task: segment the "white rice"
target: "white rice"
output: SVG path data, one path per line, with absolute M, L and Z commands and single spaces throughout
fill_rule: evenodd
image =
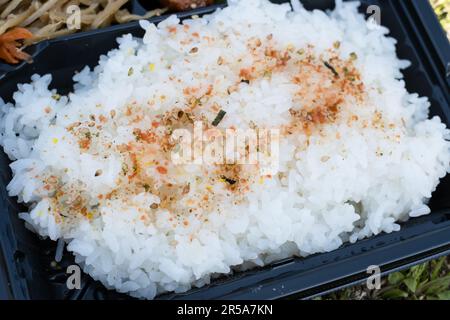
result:
M 439 118 L 428 119 L 429 100 L 407 92 L 400 70 L 409 64 L 396 58 L 395 40 L 386 36 L 388 30 L 383 27 L 369 28 L 363 16 L 357 13 L 358 2 L 338 2 L 336 9 L 328 14 L 321 11 L 307 12 L 295 0 L 293 13 L 289 4 L 275 5 L 265 0 L 232 0 L 227 8 L 200 19 L 186 20 L 182 24 L 174 15 L 156 26 L 144 21 L 140 23 L 146 31 L 144 39 L 134 39 L 129 34 L 118 39 L 119 47 L 100 58 L 99 65 L 92 71 L 87 67 L 74 76 L 76 90 L 67 96 L 57 97 L 55 90 L 48 90 L 52 75 L 33 75 L 31 84 L 21 84 L 14 96 L 15 104 L 1 102 L 0 143 L 12 161 L 13 178 L 8 187 L 9 194 L 30 206 L 30 211 L 19 214 L 34 231 L 53 240 L 64 239 L 84 270 L 107 287 L 136 297 L 151 298 L 163 292 L 184 292 L 192 287 L 208 284 L 213 276 L 229 273 L 240 266 L 261 266 L 274 260 L 294 255 L 302 256 L 334 250 L 347 241 L 353 242 L 379 233 L 398 231 L 401 227 L 395 222 L 430 213 L 427 203 L 439 182 L 450 170 L 449 132 Z M 124 155 L 117 147 L 134 141 L 133 128 L 145 129 L 158 115 L 191 103 L 182 91 L 188 87 L 204 88 L 213 85 L 214 93 L 204 104 L 202 111 L 211 122 L 215 117 L 210 108 L 215 103 L 227 112 L 219 127 L 278 127 L 286 125 L 291 119 L 290 110 L 307 108 L 295 94 L 304 84 L 292 83 L 293 63 L 306 54 L 329 55 L 330 50 L 346 61 L 352 56 L 364 87 L 363 102 L 349 98 L 342 102 L 338 120 L 318 126 L 309 137 L 302 131 L 282 138 L 280 146 L 280 173 L 270 178 L 259 176 L 238 202 L 221 181 L 211 185 L 201 166 L 188 166 L 177 173 L 169 172 L 177 182 L 191 183 L 191 190 L 168 210 L 157 206 L 161 201 L 157 195 L 142 190 L 105 197 L 119 185 L 124 186 Z M 231 94 L 227 93 L 229 87 L 239 82 L 239 70 L 253 63 L 247 43 L 261 38 L 263 48 L 269 41 L 274 49 L 293 54 L 288 63 L 270 74 L 239 85 Z M 80 135 L 69 128 L 76 122 L 89 136 L 90 145 L 84 150 L 80 144 Z M 213 199 L 193 203 L 206 189 L 215 195 Z M 79 209 L 67 212 L 64 203 Z M 318 83 L 323 89 L 331 85 L 329 81 Z M 75 205 L 82 200 L 84 211 Z M 135 114 L 143 117 L 130 122 Z

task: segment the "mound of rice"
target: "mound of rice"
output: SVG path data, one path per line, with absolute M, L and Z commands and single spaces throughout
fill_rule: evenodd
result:
M 0 143 L 12 161 L 13 178 L 8 187 L 9 194 L 29 205 L 29 211 L 20 215 L 35 232 L 54 240 L 63 239 L 84 270 L 107 287 L 136 297 L 151 298 L 163 292 L 182 292 L 209 283 L 212 277 L 246 266 L 258 266 L 293 255 L 302 256 L 334 250 L 347 241 L 353 242 L 379 233 L 398 231 L 401 227 L 395 222 L 430 213 L 427 200 L 450 168 L 449 132 L 439 118 L 428 119 L 429 100 L 407 92 L 400 70 L 409 64 L 396 58 L 395 43 L 384 27 L 369 25 L 357 11 L 358 2 L 339 2 L 333 12 L 305 11 L 299 3 L 276 5 L 264 0 L 232 0 L 227 8 L 202 18 L 180 21 L 174 15 L 156 26 L 144 21 L 140 24 L 146 31 L 143 40 L 126 35 L 118 39 L 118 48 L 101 57 L 98 66 L 91 70 L 87 67 L 74 76 L 75 88 L 67 97 L 48 89 L 52 75 L 33 75 L 31 83 L 19 85 L 12 104 L 1 101 Z M 217 128 L 277 128 L 281 129 L 279 172 L 273 175 L 261 175 L 250 166 L 226 165 L 174 165 L 167 156 L 172 145 L 167 137 L 175 127 L 187 127 L 193 118 L 210 126 L 221 109 L 227 113 Z

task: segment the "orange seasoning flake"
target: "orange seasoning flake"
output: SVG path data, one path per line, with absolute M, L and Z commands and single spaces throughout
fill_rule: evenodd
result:
M 206 93 L 204 94 L 207 96 L 211 95 L 213 91 L 213 87 L 214 89 L 213 85 L 210 84 L 207 89 Z
M 130 157 L 132 164 L 132 174 L 128 176 L 129 180 L 130 180 L 134 178 L 138 175 L 139 171 L 139 166 L 137 158 L 137 155 L 134 153 L 130 153 Z
M 107 118 L 105 116 L 101 115 L 100 114 L 99 119 L 101 123 L 106 123 L 107 122 Z
M 335 122 L 339 117 L 343 104 L 349 99 L 358 103 L 364 101 L 364 85 L 361 81 L 358 71 L 350 60 L 343 60 L 336 56 L 326 61 L 321 57 L 317 60 L 311 53 L 307 58 L 299 60 L 295 62 L 299 69 L 298 73 L 293 76 L 292 82 L 300 87 L 296 96 L 302 104 L 309 106 L 307 110 L 297 109 L 291 109 L 292 123 L 285 128 L 285 133 L 291 134 L 298 129 L 303 130 L 309 136 L 315 128 L 320 129 L 322 125 Z M 321 79 L 321 81 L 331 83 L 326 87 L 317 84 L 316 78 Z M 285 62 L 289 57 L 287 54 L 282 57 Z M 265 54 L 272 54 L 272 52 L 268 52 Z
M 85 150 L 90 148 L 91 140 L 89 139 L 82 139 L 79 141 L 79 145 L 80 149 L 85 149 Z
M 187 87 L 183 89 L 183 94 L 186 95 L 192 95 L 196 94 L 199 90 L 199 88 L 197 87 Z
M 168 169 L 162 166 L 158 166 L 157 168 L 156 166 L 156 169 L 158 173 L 163 175 L 167 174 L 168 171 L 166 170 Z

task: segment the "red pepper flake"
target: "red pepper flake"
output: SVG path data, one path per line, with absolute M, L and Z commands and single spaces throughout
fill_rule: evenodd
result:
M 78 144 L 79 144 L 80 149 L 84 149 L 86 150 L 90 148 L 91 143 L 91 139 L 90 138 L 87 138 L 79 140 Z
M 208 96 L 211 95 L 212 91 L 213 93 L 213 85 L 210 84 L 208 87 L 208 88 L 205 94 L 206 95 Z
M 144 141 L 148 143 L 154 143 L 156 140 L 156 134 L 150 131 L 151 130 L 143 131 L 139 129 L 135 129 L 133 133 L 135 136 L 137 141 Z
M 159 166 L 155 169 L 159 172 L 158 173 L 165 175 L 166 173 L 167 175 L 167 169 L 165 167 Z

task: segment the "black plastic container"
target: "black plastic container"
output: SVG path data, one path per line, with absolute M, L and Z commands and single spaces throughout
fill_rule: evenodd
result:
M 418 263 L 450 253 L 450 176 L 441 181 L 430 203 L 432 214 L 408 221 L 402 225 L 401 231 L 390 234 L 383 234 L 352 244 L 347 244 L 335 251 L 303 258 L 294 258 L 281 261 L 265 267 L 220 278 L 208 286 L 182 294 L 167 294 L 157 298 L 164 299 L 247 299 L 308 298 L 364 281 L 368 277 L 367 266 L 378 265 L 384 274 L 402 269 Z M 106 289 L 87 275 L 83 275 L 81 290 L 68 290 L 65 284 L 67 277 L 66 266 L 74 262 L 72 256 L 66 252 L 61 263 L 57 264 L 53 262 L 56 244 L 48 240 L 41 240 L 34 234 L 26 230 L 17 213 L 24 208 L 17 204 L 15 199 L 7 196 L 6 187 L 11 177 L 8 158 L 1 152 L 0 162 L 0 298 L 25 299 L 125 299 L 129 297 Z M 398 40 L 398 54 L 400 58 L 412 61 L 412 66 L 404 72 L 408 90 L 430 98 L 432 105 L 431 114 L 440 116 L 450 128 L 450 46 L 427 0 L 364 0 L 360 11 L 365 12 L 369 5 L 378 5 L 381 9 L 382 24 L 390 28 L 392 36 Z M 115 37 L 128 33 L 141 37 L 143 32 L 136 22 L 78 34 L 41 43 L 29 50 L 35 59 L 33 64 L 23 64 L 14 67 L 0 64 L 0 96 L 9 101 L 19 82 L 29 82 L 32 73 L 53 74 L 52 86 L 63 92 L 69 92 L 72 88 L 71 76 L 85 65 L 95 66 L 100 56 L 116 46 Z M 308 9 L 326 9 L 334 6 L 334 1 L 304 0 Z M 211 12 L 219 6 L 212 6 L 178 14 L 182 18 Z M 142 1 L 133 1 L 133 7 L 142 10 Z M 150 19 L 154 22 L 160 22 L 164 17 Z

